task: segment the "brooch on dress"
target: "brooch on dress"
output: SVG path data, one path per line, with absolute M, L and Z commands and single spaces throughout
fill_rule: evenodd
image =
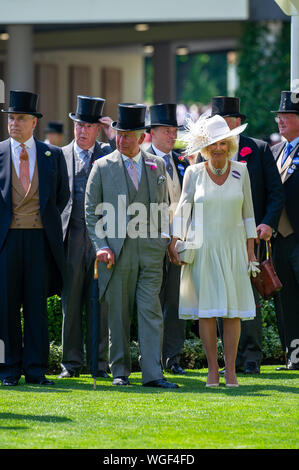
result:
M 232 170 L 232 176 L 238 179 L 240 179 L 240 175 L 241 176 L 239 172 L 236 170 Z

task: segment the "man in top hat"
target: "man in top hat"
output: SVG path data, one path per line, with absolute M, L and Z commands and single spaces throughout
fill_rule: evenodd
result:
M 49 121 L 45 130 L 44 129 L 45 137 L 45 143 L 48 143 L 62 148 L 64 136 L 64 128 L 63 123 L 62 123 L 58 121 Z
M 233 159 L 241 162 L 247 165 L 250 178 L 252 195 L 257 232 L 259 240 L 270 240 L 272 236 L 273 231 L 277 229 L 279 219 L 283 205 L 283 196 L 282 187 L 278 172 L 269 146 L 266 142 L 246 136 L 241 134 L 239 138 L 239 145 L 238 152 L 234 155 Z M 256 374 L 260 373 L 260 365 L 262 357 L 262 322 L 260 305 L 258 293 L 255 288 L 253 289 L 256 301 L 256 315 L 255 319 L 241 323 L 241 332 L 236 363 L 237 371 L 242 371 L 244 366 L 244 373 L 249 374 Z M 236 97 L 217 96 L 212 98 L 212 105 L 211 116 L 218 114 L 224 118 L 231 129 L 239 126 L 246 118 L 245 114 L 240 113 L 240 99 Z M 197 161 L 202 161 L 200 154 Z M 221 321 L 218 323 L 221 331 Z
M 274 298 L 279 332 L 282 346 L 286 354 L 286 370 L 299 370 L 299 364 L 299 215 L 298 211 L 299 191 L 299 95 L 290 91 L 282 91 L 280 106 L 276 112 L 279 131 L 284 141 L 272 147 L 272 150 L 282 182 L 285 199 L 284 207 L 280 218 L 274 243 L 274 260 L 278 276 L 283 284 L 282 291 Z
M 85 221 L 84 206 L 85 190 L 88 177 L 94 162 L 113 151 L 113 140 L 111 144 L 98 142 L 97 138 L 101 129 L 108 130 L 107 134 L 112 140 L 113 134 L 107 124 L 111 119 L 106 117 L 102 123 L 102 116 L 105 100 L 101 98 L 78 95 L 77 100 L 77 108 L 75 113 L 70 113 L 69 117 L 74 121 L 74 140 L 62 149 L 66 162 L 68 171 L 71 196 L 62 216 L 62 220 L 66 257 L 66 271 L 65 282 L 62 294 L 63 328 L 62 326 L 62 371 L 58 378 L 66 378 L 79 375 L 84 363 L 83 307 L 86 311 L 86 346 L 87 366 L 91 368 L 92 316 L 93 308 L 100 308 L 98 300 L 98 293 L 94 291 L 98 284 L 94 279 L 95 252 L 87 233 Z M 99 367 L 98 376 L 109 377 L 106 372 L 107 364 L 108 336 L 107 315 L 103 306 L 100 313 L 100 328 Z
M 170 219 L 180 198 L 184 173 L 189 163 L 185 157 L 179 155 L 173 150 L 177 137 L 178 125 L 176 112 L 177 108 L 176 104 L 161 103 L 149 107 L 150 119 L 149 131 L 151 136 L 152 142 L 147 152 L 161 157 L 164 159 L 167 171 L 167 181 L 169 202 L 172 208 L 170 212 Z M 164 322 L 163 337 L 162 364 L 164 369 L 168 369 L 174 374 L 185 374 L 185 370 L 180 365 L 180 353 L 183 347 L 185 338 L 185 321 L 178 318 L 180 274 L 181 267 L 170 262 L 168 255 L 167 253 L 164 260 L 163 281 L 160 296 Z
M 0 143 L 0 198 L 1 214 L 0 237 L 0 335 L 5 347 L 5 363 L 0 365 L 0 378 L 4 386 L 16 386 L 23 372 L 27 383 L 35 383 L 43 385 L 53 385 L 52 381 L 46 379 L 45 375 L 47 367 L 49 349 L 47 315 L 47 297 L 61 292 L 64 267 L 64 256 L 61 214 L 69 198 L 69 191 L 66 165 L 61 149 L 36 140 L 33 135 L 38 119 L 43 116 L 37 110 L 38 95 L 25 91 L 10 91 L 10 104 L 8 109 L 1 112 L 8 113 L 8 130 L 10 138 Z M 23 307 L 24 330 L 22 339 L 21 316 L 19 311 Z
M 169 383 L 163 377 L 161 365 L 161 355 L 163 322 L 159 295 L 162 279 L 163 261 L 168 241 L 169 233 L 166 172 L 163 160 L 156 156 L 147 154 L 140 148 L 145 136 L 145 116 L 146 106 L 137 104 L 119 104 L 118 109 L 118 120 L 111 125 L 116 131 L 116 151 L 109 155 L 95 162 L 87 184 L 85 209 L 88 232 L 96 250 L 99 267 L 99 299 L 107 301 L 110 338 L 110 366 L 113 376 L 113 385 L 124 386 L 129 385 L 129 376 L 131 371 L 130 348 L 130 325 L 133 315 L 137 310 L 138 322 L 139 345 L 141 357 L 142 381 L 144 386 L 167 388 L 177 388 L 176 384 Z

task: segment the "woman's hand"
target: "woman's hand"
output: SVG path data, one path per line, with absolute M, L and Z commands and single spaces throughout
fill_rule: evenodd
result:
M 254 240 L 256 239 L 251 238 L 249 239 L 247 239 L 247 250 L 248 258 L 248 262 L 249 264 L 251 260 L 253 262 L 257 262 L 257 261 L 254 250 Z

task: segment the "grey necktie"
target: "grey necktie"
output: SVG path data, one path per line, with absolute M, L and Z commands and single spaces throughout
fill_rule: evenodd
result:
M 165 160 L 167 172 L 168 172 L 172 180 L 173 178 L 173 168 L 170 161 L 170 156 L 171 155 L 167 154 L 163 156 L 164 160 Z

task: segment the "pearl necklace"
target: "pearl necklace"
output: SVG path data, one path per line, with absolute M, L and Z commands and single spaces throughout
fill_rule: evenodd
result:
M 211 163 L 209 158 L 208 160 L 208 164 L 209 168 L 214 175 L 219 176 L 223 175 L 226 171 L 228 167 L 228 161 L 227 158 L 225 164 L 223 168 L 214 168 Z

